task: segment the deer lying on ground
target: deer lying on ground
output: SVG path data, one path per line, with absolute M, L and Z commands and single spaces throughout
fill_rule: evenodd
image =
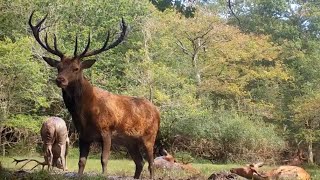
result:
M 67 170 L 67 162 L 66 158 L 68 151 L 69 141 L 67 127 L 65 122 L 63 119 L 56 117 L 50 117 L 44 122 L 43 123 L 40 132 L 43 143 L 43 149 L 45 162 L 41 162 L 35 159 L 24 159 L 20 160 L 14 159 L 13 163 L 14 162 L 16 162 L 16 165 L 21 162 L 28 161 L 20 168 L 22 168 L 28 163 L 33 161 L 37 163 L 31 170 L 38 166 L 38 165 L 42 165 L 43 170 L 46 165 L 48 166 L 48 170 L 50 170 L 54 167 L 56 167 L 60 169 Z
M 303 168 L 295 166 L 280 166 L 265 173 L 260 173 L 258 172 L 258 168 L 263 166 L 263 163 L 260 163 L 256 164 L 251 164 L 244 167 L 238 168 L 234 168 L 229 171 L 232 173 L 234 173 L 240 176 L 248 179 L 259 180 L 277 180 L 281 179 L 288 180 L 286 179 L 295 180 L 310 180 L 311 178 L 310 176 Z
M 191 164 L 187 163 L 180 163 L 176 161 L 174 157 L 165 150 L 163 150 L 163 155 L 155 158 L 154 163 L 155 167 L 160 169 L 177 170 L 184 170 L 191 173 L 199 173 L 199 171 L 191 166 Z
M 72 57 L 68 57 L 58 50 L 57 43 L 55 34 L 53 39 L 54 49 L 48 44 L 47 35 L 46 34 L 44 44 L 40 37 L 40 31 L 45 28 L 41 27 L 47 16 L 46 16 L 33 27 L 32 21 L 33 12 L 29 19 L 29 24 L 36 40 L 42 47 L 52 54 L 59 57 L 60 61 L 47 57 L 42 58 L 51 66 L 57 68 L 58 72 L 56 80 L 57 86 L 61 88 L 64 102 L 68 110 L 72 116 L 72 120 L 79 134 L 79 142 L 80 154 L 78 175 L 83 174 L 91 143 L 95 141 L 101 142 L 102 148 L 101 160 L 102 168 L 102 172 L 106 175 L 107 164 L 110 151 L 112 133 L 115 132 L 122 138 L 124 143 L 136 166 L 134 178 L 140 178 L 143 167 L 143 158 L 139 150 L 142 146 L 146 151 L 147 158 L 149 165 L 150 178 L 154 177 L 153 163 L 154 159 L 153 154 L 153 148 L 160 124 L 160 115 L 157 107 L 147 100 L 142 98 L 118 95 L 113 94 L 109 92 L 93 86 L 90 83 L 83 75 L 83 70 L 91 67 L 97 61 L 93 59 L 87 60 L 82 60 L 88 57 L 93 56 L 113 48 L 120 44 L 125 38 L 127 31 L 127 26 L 122 18 L 120 36 L 108 46 L 110 32 L 107 33 L 106 40 L 101 49 L 89 51 L 90 41 L 90 33 L 89 35 L 88 42 L 83 52 L 79 54 L 77 52 L 78 41 L 76 36 L 74 53 Z

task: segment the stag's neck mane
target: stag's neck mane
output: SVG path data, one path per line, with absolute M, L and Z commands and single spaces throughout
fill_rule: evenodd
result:
M 66 88 L 62 89 L 63 96 L 64 102 L 69 112 L 70 112 L 73 117 L 78 115 L 81 111 L 84 104 L 88 104 L 93 97 L 93 87 L 87 79 L 83 76 L 80 79 L 69 84 Z

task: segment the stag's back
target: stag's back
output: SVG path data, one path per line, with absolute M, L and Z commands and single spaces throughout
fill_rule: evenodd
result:
M 104 127 L 113 127 L 117 131 L 122 134 L 129 136 L 138 137 L 144 136 L 146 134 L 157 134 L 160 123 L 160 115 L 159 111 L 156 106 L 146 99 L 142 98 L 127 96 L 113 94 L 107 91 L 95 87 L 94 90 L 96 101 L 95 105 L 98 107 L 91 107 L 93 111 L 100 115 L 100 116 L 96 118 L 97 122 L 96 121 L 95 125 L 100 126 L 100 129 L 104 129 Z

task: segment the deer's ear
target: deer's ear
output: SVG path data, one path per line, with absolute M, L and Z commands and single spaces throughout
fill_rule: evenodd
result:
M 91 67 L 96 61 L 95 59 L 91 59 L 83 61 L 81 63 L 81 69 L 86 69 Z
M 59 61 L 56 60 L 48 57 L 43 57 L 44 60 L 52 67 L 57 67 L 57 66 L 59 62 Z

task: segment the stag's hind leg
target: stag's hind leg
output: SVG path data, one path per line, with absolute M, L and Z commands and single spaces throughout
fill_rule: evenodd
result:
M 154 179 L 154 153 L 153 155 L 154 147 L 155 137 L 150 137 L 152 138 L 145 138 L 143 139 L 144 147 L 145 148 L 147 157 L 146 156 L 148 163 L 148 168 L 150 175 L 150 179 Z
M 110 154 L 111 142 L 111 133 L 109 132 L 107 132 L 102 134 L 102 151 L 101 158 L 102 172 L 105 176 L 107 172 L 107 167 L 108 159 Z
M 143 158 L 139 149 L 139 144 L 137 143 L 132 144 L 134 143 L 131 144 L 127 146 L 128 151 L 134 162 L 136 166 L 134 177 L 135 179 L 139 179 L 141 175 L 141 173 L 143 169 L 144 164 L 143 159 Z

